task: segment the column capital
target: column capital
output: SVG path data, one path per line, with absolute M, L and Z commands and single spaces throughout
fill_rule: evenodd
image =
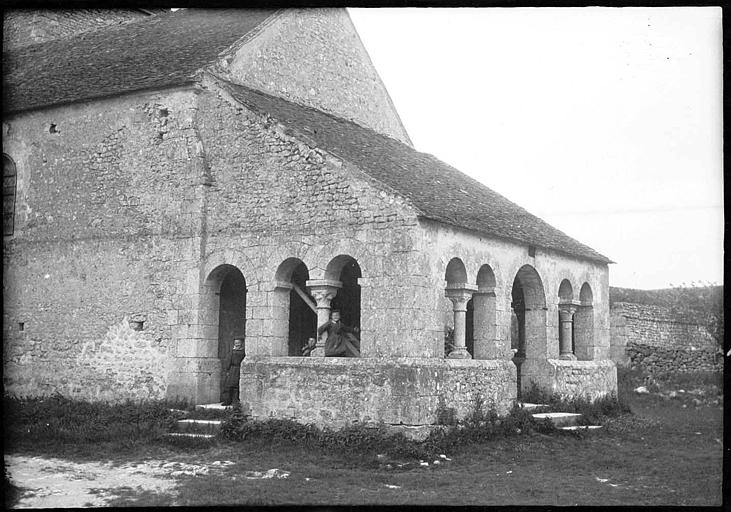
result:
M 341 281 L 327 280 L 307 280 L 306 285 L 310 293 L 316 301 L 318 308 L 329 308 L 332 300 L 337 294 L 338 290 L 343 287 Z
M 559 302 L 558 308 L 560 313 L 566 313 L 572 315 L 576 312 L 578 308 L 581 304 L 579 301 L 569 300 L 571 301 L 566 300 Z
M 454 311 L 465 311 L 467 302 L 470 300 L 475 291 L 477 291 L 477 286 L 466 283 L 458 283 L 454 284 L 448 284 L 445 290 L 445 297 L 451 300 L 454 306 Z

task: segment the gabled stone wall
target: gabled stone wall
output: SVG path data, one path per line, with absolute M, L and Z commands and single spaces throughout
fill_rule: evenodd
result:
M 223 60 L 217 72 L 227 79 L 274 95 L 342 117 L 409 144 L 410 140 L 386 89 L 368 55 L 345 9 L 291 9 L 282 12 L 234 54 Z

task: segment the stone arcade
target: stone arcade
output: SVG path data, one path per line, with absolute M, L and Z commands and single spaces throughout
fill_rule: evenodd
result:
M 4 56 L 4 382 L 7 392 L 28 395 L 57 393 L 92 400 L 185 397 L 202 404 L 220 400 L 220 363 L 237 333 L 246 332 L 246 355 L 241 369 L 241 397 L 256 417 L 284 417 L 337 427 L 355 421 L 413 425 L 434 425 L 441 407 L 466 415 L 477 396 L 503 413 L 531 383 L 567 395 L 601 396 L 616 390 L 616 369 L 609 357 L 608 260 L 443 162 L 415 150 L 345 10 L 214 11 L 181 10 L 171 14 L 158 14 L 40 42 L 15 40 Z M 325 358 L 320 346 L 308 357 L 300 357 L 302 348 L 334 307 L 340 308 L 345 324 L 360 327 L 360 358 Z M 454 334 L 445 356 L 445 325 Z

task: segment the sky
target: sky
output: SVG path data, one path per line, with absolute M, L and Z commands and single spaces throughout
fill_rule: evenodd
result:
M 723 282 L 722 59 L 721 8 L 471 8 L 347 9 L 361 38 L 394 103 L 416 149 L 433 154 L 616 262 L 610 266 L 610 286 L 650 289 L 699 282 Z

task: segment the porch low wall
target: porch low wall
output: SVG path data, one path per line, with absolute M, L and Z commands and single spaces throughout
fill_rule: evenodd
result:
M 610 360 L 586 361 L 549 359 L 541 362 L 533 362 L 533 366 L 523 373 L 523 392 L 530 388 L 530 382 L 534 382 L 541 388 L 552 393 L 557 393 L 565 397 L 583 396 L 593 400 L 617 392 L 617 372 L 615 363 Z
M 506 414 L 516 398 L 516 371 L 513 362 L 496 360 L 462 360 L 401 358 L 393 360 L 341 358 L 282 357 L 244 359 L 241 369 L 240 394 L 242 404 L 249 404 L 253 418 L 264 419 L 269 417 L 289 418 L 323 427 L 339 428 L 355 422 L 370 423 L 382 422 L 393 425 L 436 425 L 440 409 L 454 408 L 455 418 L 464 418 L 473 408 L 478 395 L 487 408 L 494 408 L 500 414 Z

